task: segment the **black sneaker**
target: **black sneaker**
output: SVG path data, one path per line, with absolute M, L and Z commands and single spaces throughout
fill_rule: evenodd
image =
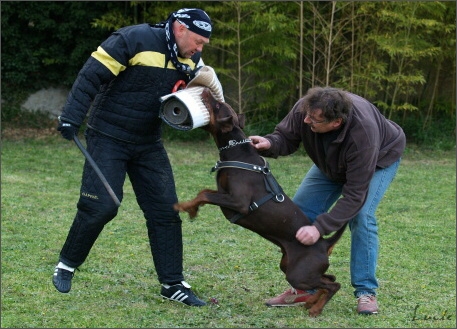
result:
M 64 293 L 68 293 L 71 289 L 71 281 L 75 273 L 61 268 L 56 267 L 53 276 L 53 280 L 52 280 L 55 287 L 59 292 Z
M 166 284 L 162 284 L 161 292 L 161 296 L 168 299 L 175 301 L 180 302 L 189 306 L 203 306 L 207 304 L 198 298 L 192 291 L 190 285 L 186 282 L 182 280 L 181 284 L 176 284 L 171 286 Z

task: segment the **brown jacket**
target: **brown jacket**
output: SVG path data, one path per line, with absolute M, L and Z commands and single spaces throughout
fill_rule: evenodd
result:
M 312 132 L 308 125 L 304 122 L 305 116 L 302 112 L 302 98 L 297 102 L 289 113 L 276 127 L 273 133 L 265 136 L 271 143 L 271 148 L 260 153 L 265 156 L 276 158 L 294 153 L 302 142 L 307 154 L 320 170 L 330 179 L 343 184 L 342 197 L 337 202 L 330 212 L 319 215 L 313 223 L 323 236 L 337 230 L 356 215 L 362 207 L 365 201 L 370 181 L 377 168 L 384 168 L 396 162 L 401 156 L 405 148 L 406 142 L 405 134 L 400 126 L 384 117 L 375 106 L 359 96 L 348 93 L 353 102 L 353 106 L 347 121 L 343 126 L 337 138 L 329 144 L 326 154 L 322 142 L 323 134 Z

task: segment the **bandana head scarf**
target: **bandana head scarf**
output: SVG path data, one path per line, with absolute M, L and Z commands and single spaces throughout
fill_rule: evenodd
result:
M 189 65 L 179 62 L 178 57 L 178 50 L 172 28 L 172 23 L 176 20 L 185 26 L 189 30 L 206 38 L 210 37 L 212 30 L 212 26 L 210 18 L 203 10 L 195 8 L 188 9 L 184 8 L 170 14 L 166 21 L 153 26 L 165 28 L 166 32 L 167 44 L 170 54 L 170 58 L 173 64 L 178 70 L 187 74 L 191 74 L 192 70 Z
M 173 18 L 178 20 L 182 24 L 186 26 L 189 30 L 206 38 L 210 38 L 211 33 L 212 31 L 212 27 L 210 17 L 203 10 L 194 8 L 192 9 L 181 9 L 176 12 L 172 13 Z

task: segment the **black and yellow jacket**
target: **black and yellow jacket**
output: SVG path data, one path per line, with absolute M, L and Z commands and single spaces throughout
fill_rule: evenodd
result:
M 88 128 L 92 129 L 116 139 L 138 144 L 150 143 L 159 139 L 161 134 L 161 121 L 159 117 L 160 97 L 171 93 L 174 85 L 179 80 L 189 81 L 189 76 L 177 70 L 170 60 L 164 28 L 156 28 L 147 23 L 121 28 L 104 41 L 85 63 L 71 89 L 61 116 L 62 120 L 80 126 L 86 117 L 89 109 Z M 195 69 L 200 59 L 200 53 L 196 53 L 191 59 L 178 58 Z

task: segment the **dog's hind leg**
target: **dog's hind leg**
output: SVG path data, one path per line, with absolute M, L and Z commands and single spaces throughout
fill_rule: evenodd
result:
M 322 295 L 326 294 L 328 292 L 324 289 L 319 289 L 314 293 L 313 293 L 311 297 L 307 300 L 305 305 L 303 306 L 307 309 L 309 309 L 311 308 L 320 300 Z
M 305 304 L 305 308 L 309 309 L 309 316 L 312 317 L 316 317 L 321 314 L 322 311 L 328 299 L 329 291 L 326 289 L 320 289 L 314 294 L 316 297 L 313 296 L 312 301 L 311 299 Z
M 306 308 L 309 308 L 309 316 L 312 317 L 316 317 L 321 314 L 322 311 L 327 301 L 329 292 L 325 289 L 320 289 L 318 290 L 323 292 L 319 295 L 319 297 L 313 305 L 310 305 L 310 309 L 306 303 Z
M 308 306 L 308 302 L 305 307 L 308 308 L 310 307 L 309 312 L 309 317 L 315 317 L 319 315 L 322 311 L 325 306 L 328 302 L 340 288 L 342 286 L 336 282 L 331 282 L 326 278 L 323 277 L 322 281 L 324 282 L 325 289 L 319 289 L 318 292 L 323 291 L 319 295 L 314 304 Z
M 323 274 L 323 276 L 324 278 L 330 280 L 328 281 L 334 282 L 336 281 L 336 277 L 334 275 L 328 274 Z
M 279 266 L 282 272 L 285 273 L 287 272 L 287 268 L 288 260 L 287 254 L 284 248 L 281 247 L 282 257 L 281 256 L 280 266 Z

